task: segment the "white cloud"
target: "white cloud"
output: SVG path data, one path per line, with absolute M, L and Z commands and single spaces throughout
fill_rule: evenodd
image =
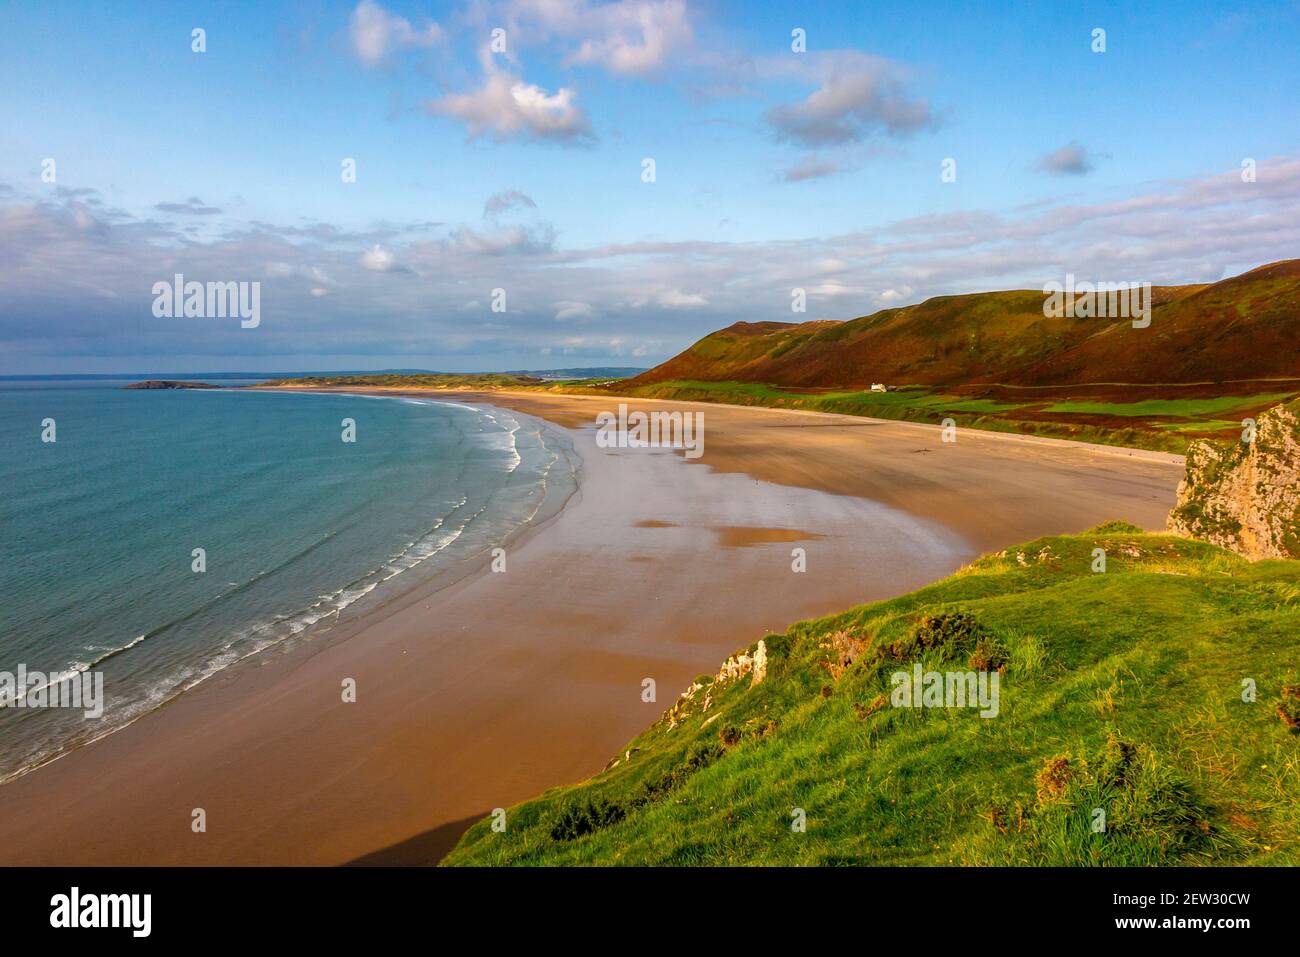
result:
M 810 287 L 808 291 L 810 295 L 832 298 L 850 296 L 861 296 L 864 291 L 860 285 L 849 285 L 837 280 L 831 280 L 824 283 Z
M 671 289 L 659 294 L 654 300 L 661 306 L 671 309 L 687 309 L 708 306 L 708 301 L 702 294 L 691 294 L 685 293 L 678 289 Z
M 367 270 L 377 272 L 391 272 L 395 267 L 396 261 L 393 253 L 377 244 L 363 253 L 359 261 L 361 266 Z
M 443 37 L 442 27 L 431 21 L 422 29 L 418 30 L 405 18 L 392 13 L 371 0 L 361 0 L 352 13 L 349 32 L 354 52 L 366 66 L 376 66 L 382 64 L 392 52 L 400 49 L 431 46 Z
M 687 47 L 694 38 L 685 0 L 617 0 L 611 3 L 593 3 L 588 0 L 514 0 L 508 6 L 508 18 L 516 26 L 513 35 L 545 39 L 553 36 L 579 44 L 566 57 L 566 63 L 599 66 L 612 73 L 624 75 L 639 75 L 662 68 L 673 53 Z
M 471 138 L 488 135 L 499 141 L 520 137 L 565 142 L 580 142 L 592 137 L 586 114 L 575 102 L 576 91 L 568 87 L 560 88 L 555 94 L 490 67 L 482 87 L 470 93 L 452 93 L 427 104 L 432 112 L 464 121 Z
M 592 9 L 590 13 L 603 30 L 603 35 L 584 39 L 579 48 L 570 58 L 571 62 L 583 64 L 599 64 L 611 72 L 621 74 L 640 74 L 662 67 L 671 51 L 690 42 L 692 33 L 684 1 L 672 0 L 656 3 L 626 1 Z
M 877 299 L 882 305 L 891 305 L 898 302 L 907 300 L 914 292 L 913 287 L 904 285 L 899 288 L 889 288 L 878 294 Z
M 969 209 L 834 235 L 742 241 L 684 240 L 559 247 L 548 228 L 459 230 L 432 238 L 422 223 L 352 232 L 335 226 L 222 225 L 225 217 L 208 217 L 213 232 L 192 241 L 176 223 L 97 209 L 90 230 L 79 200 L 32 193 L 0 199 L 0 372 L 115 361 L 113 357 L 359 355 L 465 357 L 461 368 L 519 368 L 521 356 L 564 348 L 578 363 L 647 346 L 651 362 L 739 319 L 791 321 L 791 288 L 809 291 L 809 318 L 842 319 L 934 296 L 1000 288 L 1034 289 L 1071 271 L 1080 278 L 1168 283 L 1212 281 L 1254 265 L 1294 257 L 1300 246 L 1300 160 L 1300 156 L 1259 158 L 1257 182 L 1243 183 L 1239 169 L 1151 186 L 1107 201 L 994 212 Z M 269 311 L 255 337 L 234 325 L 150 322 L 151 285 L 179 272 L 206 280 L 274 280 L 263 302 Z M 509 290 L 509 313 L 489 314 L 486 307 L 495 287 Z M 580 328 L 580 342 L 562 339 Z M 136 369 L 168 363 L 134 362 Z M 335 289 L 322 298 L 313 289 Z
M 553 319 L 559 321 L 582 320 L 594 318 L 595 312 L 588 303 L 577 301 L 561 301 L 556 303 L 556 311 Z
M 443 244 L 442 249 L 457 253 L 499 255 L 513 254 L 532 255 L 548 252 L 554 245 L 554 229 L 550 224 L 543 222 L 531 227 L 519 225 L 510 225 L 482 232 L 464 226 L 453 231 L 449 244 Z

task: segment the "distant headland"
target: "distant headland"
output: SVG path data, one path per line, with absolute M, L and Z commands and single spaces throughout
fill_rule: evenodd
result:
M 127 389 L 161 390 L 176 389 L 217 389 L 223 386 L 200 382 L 177 380 L 145 380 L 128 384 L 122 387 Z

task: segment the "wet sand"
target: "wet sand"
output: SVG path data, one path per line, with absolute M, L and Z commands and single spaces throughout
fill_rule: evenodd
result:
M 597 449 L 592 423 L 610 399 L 492 392 L 463 399 L 502 404 L 571 428 L 582 463 L 579 491 L 557 517 L 509 547 L 504 574 L 482 567 L 449 587 L 418 590 L 372 611 L 347 639 L 262 654 L 114 734 L 0 788 L 0 864 L 256 864 L 433 863 L 479 815 L 597 771 L 701 672 L 714 672 L 726 655 L 791 622 L 910 589 L 944 575 L 979 553 L 1049 533 L 1075 531 L 1113 517 L 1160 529 L 1182 470 L 1179 457 L 965 431 L 950 445 L 931 427 L 827 415 L 638 401 L 634 405 L 705 411 L 705 454 L 692 462 L 669 450 Z M 656 680 L 657 702 L 642 702 L 643 679 Z M 345 678 L 356 680 L 357 702 L 340 700 Z M 806 572 L 792 571 L 794 548 L 806 550 Z M 206 812 L 206 833 L 190 829 L 195 808 Z

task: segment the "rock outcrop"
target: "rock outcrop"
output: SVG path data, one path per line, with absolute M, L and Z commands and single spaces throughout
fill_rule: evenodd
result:
M 767 668 L 767 654 L 764 640 L 759 640 L 751 652 L 739 653 L 729 657 L 715 677 L 700 676 L 678 698 L 671 708 L 666 711 L 660 721 L 668 723 L 668 729 L 673 730 L 694 712 L 700 692 L 704 692 L 699 709 L 700 713 L 707 712 L 713 704 L 713 693 L 726 683 L 751 675 L 750 688 L 765 680 Z
M 762 682 L 766 676 L 767 662 L 766 648 L 764 640 L 759 640 L 752 653 L 740 653 L 729 658 L 723 665 L 715 679 L 719 682 L 736 679 L 752 673 L 751 685 L 756 685 Z
M 1230 445 L 1205 441 L 1192 442 L 1186 457 L 1186 472 L 1177 492 L 1177 502 L 1166 524 L 1171 533 L 1197 538 L 1229 549 L 1251 560 L 1266 558 L 1300 558 L 1300 399 L 1260 414 L 1253 437 L 1243 434 L 1243 441 Z

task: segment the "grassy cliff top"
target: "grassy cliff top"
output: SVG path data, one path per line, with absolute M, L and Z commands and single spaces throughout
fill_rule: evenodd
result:
M 795 626 L 763 640 L 767 675 L 759 684 L 734 661 L 716 677 L 704 676 L 652 726 L 620 752 L 603 774 L 508 808 L 504 832 L 493 831 L 490 817 L 470 828 L 446 865 L 557 864 L 945 864 L 1300 864 L 1300 561 L 1247 562 L 1211 545 L 1110 523 L 1082 535 L 1045 538 L 980 559 L 948 579 L 903 596 Z M 983 719 L 975 708 L 895 708 L 891 676 L 920 663 L 925 671 L 979 670 L 1000 675 L 998 715 Z M 806 831 L 792 830 L 798 808 L 806 818 Z M 1106 830 L 1094 832 L 1097 809 L 1104 811 Z M 1094 571 L 1098 548 L 1105 552 L 1105 572 Z

